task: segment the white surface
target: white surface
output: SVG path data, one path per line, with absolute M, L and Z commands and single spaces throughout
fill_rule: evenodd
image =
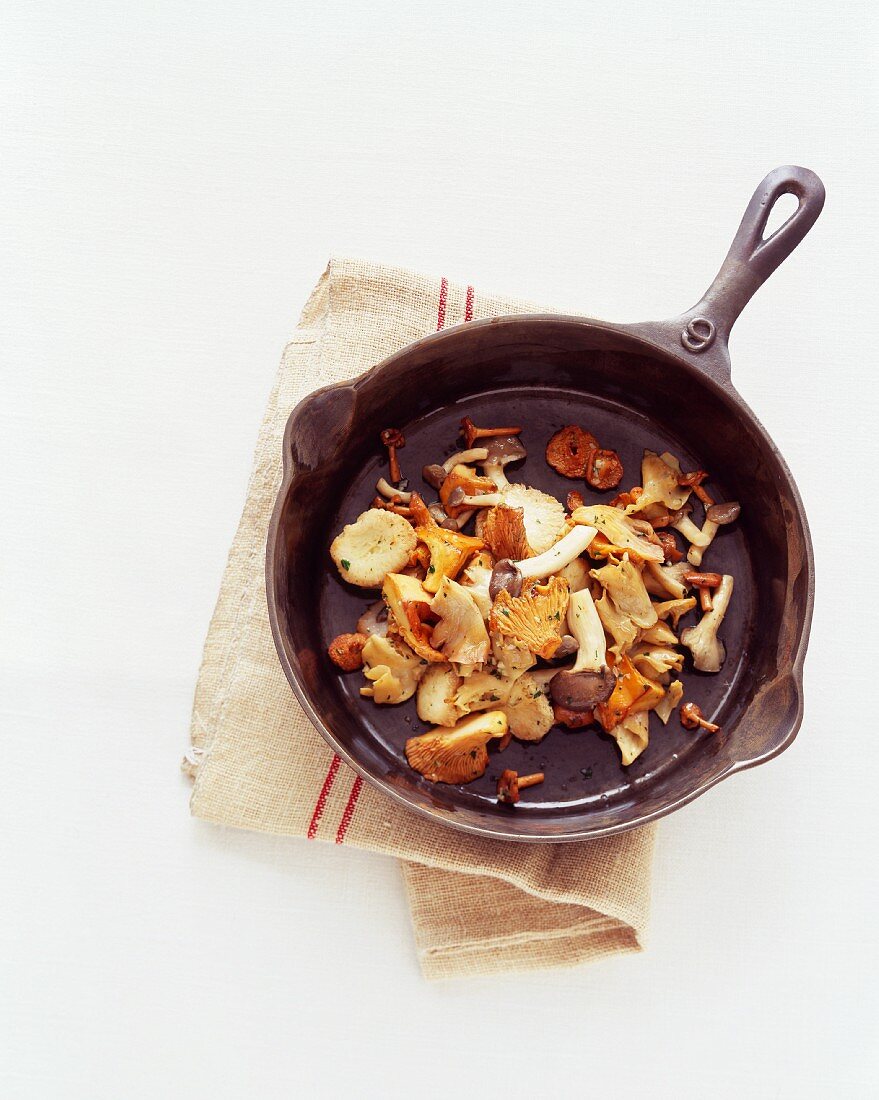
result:
M 689 1097 L 860 1097 L 876 1093 L 875 658 L 850 642 L 872 640 L 875 571 L 867 565 L 877 533 L 872 483 L 846 477 L 848 459 L 875 466 L 875 312 L 875 5 L 818 3 L 510 4 L 24 4 L 3 5 L 0 167 L 3 200 L 0 441 L 3 479 L 2 910 L 0 917 L 0 1092 L 6 1097 L 432 1096 L 462 1094 Z M 791 461 L 812 520 L 820 575 L 802 734 L 783 758 L 730 782 L 663 824 L 655 878 L 655 915 L 648 953 L 578 971 L 429 987 L 417 971 L 400 880 L 393 861 L 332 847 L 223 832 L 189 820 L 186 783 L 178 773 L 201 646 L 245 488 L 253 441 L 283 342 L 330 252 L 358 253 L 623 321 L 672 315 L 694 302 L 715 273 L 752 189 L 767 170 L 786 161 L 814 167 L 828 184 L 828 207 L 813 233 L 746 310 L 733 339 L 734 379 Z

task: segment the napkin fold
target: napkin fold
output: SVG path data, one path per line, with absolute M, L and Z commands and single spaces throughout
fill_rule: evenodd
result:
M 197 817 L 220 824 L 352 845 L 399 858 L 410 905 L 417 954 L 425 977 L 436 979 L 576 964 L 642 948 L 649 907 L 649 889 L 655 826 L 649 826 L 605 839 L 569 844 L 525 845 L 476 837 L 433 823 L 396 804 L 364 782 L 335 755 L 305 717 L 278 663 L 268 620 L 264 578 L 265 535 L 281 477 L 281 440 L 289 412 L 311 390 L 353 377 L 425 333 L 475 318 L 520 312 L 554 312 L 514 299 L 477 294 L 473 288 L 387 266 L 349 259 L 333 259 L 319 281 L 285 350 L 260 432 L 245 507 L 229 556 L 207 639 L 195 694 L 189 749 L 182 766 L 194 779 L 190 810 Z

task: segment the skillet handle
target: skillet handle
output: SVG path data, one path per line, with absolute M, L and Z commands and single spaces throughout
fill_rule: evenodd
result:
M 699 303 L 675 321 L 661 326 L 665 342 L 671 337 L 678 355 L 684 350 L 709 374 L 728 378 L 730 367 L 727 346 L 732 327 L 744 307 L 756 291 L 800 243 L 818 218 L 825 202 L 825 188 L 819 177 L 810 170 L 796 166 L 782 166 L 769 173 L 755 191 L 719 272 Z M 798 207 L 788 219 L 764 241 L 763 236 L 771 210 L 780 197 L 792 193 L 799 201 Z

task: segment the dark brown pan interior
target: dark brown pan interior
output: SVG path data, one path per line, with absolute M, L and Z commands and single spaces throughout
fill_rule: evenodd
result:
M 807 573 L 799 546 L 804 538 L 784 465 L 756 422 L 720 386 L 675 359 L 643 354 L 643 347 L 618 332 L 552 319 L 525 318 L 495 326 L 470 326 L 416 347 L 378 375 L 311 401 L 291 428 L 299 469 L 311 471 L 295 479 L 279 518 L 279 553 L 276 559 L 279 625 L 285 649 L 311 703 L 348 757 L 390 790 L 405 792 L 430 811 L 473 829 L 498 828 L 513 838 L 593 835 L 668 811 L 739 763 L 775 752 L 790 732 L 798 702 L 795 689 L 776 682 L 798 639 L 797 624 L 790 622 L 792 567 L 799 575 L 793 603 L 804 608 Z M 487 776 L 462 788 L 428 783 L 407 767 L 404 740 L 423 729 L 413 703 L 381 708 L 359 695 L 363 675 L 338 673 L 324 652 L 337 633 L 351 630 L 371 596 L 340 581 L 327 552 L 334 534 L 368 506 L 385 463 L 377 435 L 383 426 L 403 427 L 408 441 L 400 461 L 413 486 L 434 498 L 419 476 L 423 464 L 440 461 L 458 447 L 458 424 L 465 413 L 479 423 L 521 423 L 529 458 L 509 476 L 564 498 L 569 489 L 580 488 L 588 502 L 605 502 L 614 494 L 597 494 L 554 473 L 542 455 L 552 432 L 567 423 L 579 423 L 621 454 L 626 471 L 622 488 L 639 483 L 642 450 L 673 451 L 686 469 L 707 468 L 716 500 L 740 499 L 743 517 L 734 527 L 723 530 L 705 557 L 705 568 L 735 574 L 734 599 L 721 631 L 728 657 L 719 675 L 699 674 L 687 663 L 683 677 L 687 696 L 724 727 L 717 737 L 684 730 L 675 715 L 666 728 L 651 714 L 649 747 L 633 765 L 623 769 L 615 743 L 594 728 L 569 732 L 557 727 L 537 746 L 514 742 L 501 754 L 494 754 Z M 527 791 L 517 808 L 497 806 L 494 781 L 502 768 L 546 772 L 546 783 Z

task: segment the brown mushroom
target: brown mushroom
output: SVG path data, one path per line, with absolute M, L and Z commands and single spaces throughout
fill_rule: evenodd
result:
M 618 454 L 614 450 L 596 448 L 590 452 L 585 471 L 585 479 L 590 486 L 599 491 L 607 491 L 618 486 L 624 474 L 624 469 Z
M 702 470 L 698 470 L 686 473 L 681 473 L 678 478 L 679 485 L 691 488 L 700 501 L 707 507 L 711 507 L 714 503 L 713 499 L 701 485 L 709 476 L 707 472 Z
M 553 703 L 553 710 L 556 723 L 571 729 L 583 728 L 594 723 L 595 719 L 594 712 L 590 710 L 578 712 L 567 708 L 557 703 Z
M 598 448 L 598 441 L 593 435 L 576 425 L 567 425 L 554 434 L 547 443 L 545 455 L 547 463 L 562 476 L 573 478 L 585 478 L 591 452 Z
M 665 553 L 665 561 L 671 564 L 683 560 L 684 555 L 679 549 L 673 534 L 665 529 L 657 533 L 657 538 Z
M 720 730 L 720 726 L 705 719 L 699 706 L 693 702 L 689 702 L 680 707 L 680 721 L 683 726 L 688 729 L 696 729 L 701 727 L 712 733 L 716 732 Z
M 431 464 L 423 467 L 422 472 L 422 479 L 435 489 L 439 491 L 446 476 L 446 472 L 444 468 L 441 464 Z
M 509 804 L 516 804 L 520 799 L 520 791 L 543 782 L 545 778 L 543 771 L 519 778 L 517 771 L 510 769 L 505 769 L 498 780 L 497 789 L 497 797 L 499 802 Z
M 550 694 L 553 702 L 566 710 L 581 713 L 592 710 L 600 704 L 605 702 L 613 692 L 616 681 L 614 674 L 606 667 L 599 671 L 582 671 L 576 672 L 565 670 L 558 672 L 550 682 Z
M 330 644 L 327 651 L 330 658 L 340 669 L 347 672 L 354 671 L 362 667 L 363 663 L 362 651 L 369 638 L 365 633 L 356 633 L 347 633 L 337 636 Z
M 390 481 L 396 485 L 402 478 L 399 462 L 396 452 L 405 446 L 405 438 L 401 430 L 394 428 L 385 428 L 380 434 L 381 444 L 387 448 L 389 465 Z
M 712 504 L 706 511 L 706 520 L 721 526 L 727 525 L 738 519 L 741 512 L 741 507 L 738 501 L 731 501 L 731 502 Z
M 486 442 L 486 458 L 477 461 L 483 468 L 484 474 L 496 483 L 497 489 L 503 489 L 510 484 L 504 470 L 506 466 L 521 460 L 527 457 L 527 451 L 518 438 L 513 435 L 491 437 Z
M 483 438 L 488 438 L 496 436 L 515 436 L 521 433 L 522 429 L 520 426 L 491 428 L 480 428 L 476 426 L 470 417 L 465 416 L 461 422 L 461 432 L 466 442 L 468 448 L 472 448 L 476 440 Z
M 711 589 L 718 588 L 722 581 L 722 575 L 715 573 L 701 573 L 693 570 L 683 574 L 683 582 L 699 590 L 700 606 L 703 611 L 711 611 L 713 604 Z
M 583 507 L 585 503 L 583 496 L 579 491 L 573 490 L 567 494 L 566 501 L 566 508 L 569 512 L 573 512 L 576 508 Z

